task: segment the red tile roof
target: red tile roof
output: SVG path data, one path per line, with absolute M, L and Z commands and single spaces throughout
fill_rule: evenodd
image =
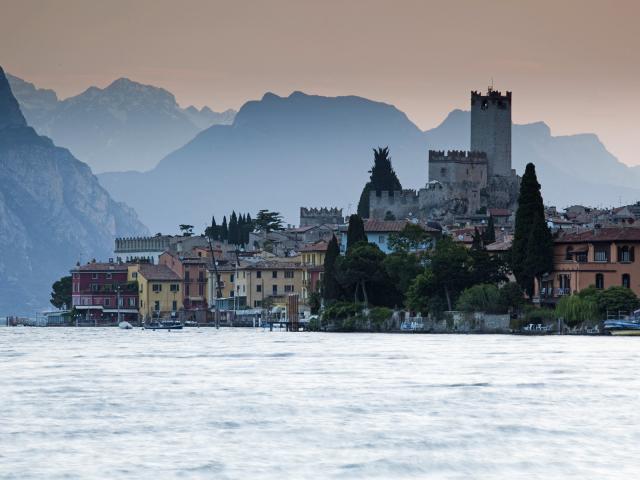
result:
M 181 279 L 175 272 L 165 265 L 141 264 L 139 267 L 139 273 L 148 280 L 164 281 L 162 280 L 170 281 L 172 280 L 177 281 Z
M 315 243 L 305 245 L 300 248 L 300 252 L 326 252 L 328 247 L 328 243 L 326 241 L 322 240 Z
M 71 271 L 125 271 L 129 268 L 127 263 L 118 263 L 96 262 L 92 262 L 84 265 L 76 266 Z
M 511 216 L 512 212 L 508 209 L 500 208 L 491 208 L 487 210 L 491 216 L 496 216 L 494 217 L 503 216 Z
M 640 242 L 640 228 L 634 227 L 609 227 L 607 228 L 603 228 L 575 233 L 566 233 L 555 239 L 555 243 L 570 243 L 593 242 L 631 241 L 636 241 Z

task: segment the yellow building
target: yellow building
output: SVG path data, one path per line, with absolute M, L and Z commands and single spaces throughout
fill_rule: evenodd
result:
M 165 317 L 174 313 L 183 308 L 182 294 L 181 289 L 182 280 L 179 275 L 165 265 L 141 264 L 129 265 L 128 272 L 128 280 L 133 281 L 137 281 L 139 286 L 139 313 L 142 319 L 146 319 L 154 317 Z
M 303 246 L 300 250 L 302 257 L 303 277 L 302 293 L 301 300 L 306 303 L 311 293 L 319 291 L 322 283 L 324 268 L 324 262 L 328 245 L 326 241 L 322 240 L 315 243 Z
M 208 267 L 207 278 L 207 290 L 208 294 L 207 298 L 211 299 L 208 306 L 212 306 L 213 300 L 218 298 L 217 292 L 217 288 L 220 287 L 221 297 L 219 298 L 232 298 L 235 294 L 235 282 L 236 270 L 235 263 L 231 262 L 219 262 L 217 266 L 217 281 L 214 281 L 215 271 L 212 267 Z
M 290 294 L 302 294 L 303 280 L 303 268 L 299 256 L 290 258 L 274 258 L 244 262 L 238 272 L 235 284 L 235 296 L 241 296 L 246 297 L 246 305 L 250 308 L 258 308 L 267 304 L 283 306 L 287 304 L 287 299 Z

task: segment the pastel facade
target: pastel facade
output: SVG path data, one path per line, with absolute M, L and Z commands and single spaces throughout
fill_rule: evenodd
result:
M 235 296 L 246 297 L 246 305 L 250 308 L 259 308 L 264 305 L 266 301 L 274 305 L 286 305 L 289 294 L 302 294 L 303 288 L 303 268 L 299 258 L 289 258 L 262 260 L 248 263 L 239 270 L 236 280 L 236 286 Z
M 302 293 L 301 298 L 303 302 L 307 302 L 311 293 L 320 291 L 323 277 L 324 267 L 324 262 L 328 246 L 327 241 L 320 241 L 313 244 L 307 245 L 301 249 L 302 265 L 303 269 L 302 274 Z
M 144 319 L 174 315 L 183 308 L 182 279 L 172 270 L 166 265 L 141 264 L 129 265 L 128 272 L 129 281 L 138 281 L 139 309 L 139 315 Z

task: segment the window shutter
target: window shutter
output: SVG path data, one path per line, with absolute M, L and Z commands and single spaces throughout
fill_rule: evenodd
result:
M 617 261 L 620 262 L 622 261 L 622 250 L 620 246 L 617 246 Z
M 634 252 L 634 248 L 632 245 L 629 250 L 629 257 L 631 262 L 633 262 L 635 261 Z

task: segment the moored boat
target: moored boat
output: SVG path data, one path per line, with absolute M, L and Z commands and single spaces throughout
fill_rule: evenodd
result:
M 183 325 L 180 321 L 171 320 L 159 321 L 155 320 L 148 323 L 145 323 L 143 328 L 153 330 L 179 330 L 183 329 Z
M 119 328 L 122 329 L 131 329 L 133 328 L 132 324 L 126 321 L 121 321 L 118 325 Z

